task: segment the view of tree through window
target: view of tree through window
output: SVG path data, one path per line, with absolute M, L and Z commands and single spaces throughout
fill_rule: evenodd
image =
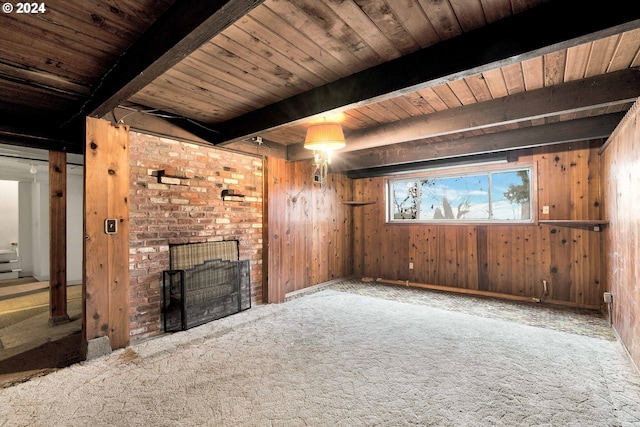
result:
M 389 196 L 391 221 L 413 220 L 424 221 L 529 221 L 531 217 L 531 187 L 530 182 L 531 168 L 503 171 L 495 171 L 470 175 L 457 175 L 391 180 L 389 184 Z

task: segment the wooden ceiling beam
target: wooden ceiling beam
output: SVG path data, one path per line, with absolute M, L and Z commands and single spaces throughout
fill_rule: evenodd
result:
M 569 114 L 596 108 L 632 103 L 640 96 L 640 69 L 632 68 L 538 89 L 484 102 L 467 105 L 364 129 L 346 134 L 347 146 L 339 151 L 342 153 L 409 141 L 505 125 L 562 114 Z M 313 154 L 304 149 L 302 144 L 288 146 L 288 159 L 293 161 L 311 158 Z
M 125 103 L 129 98 L 198 48 L 260 4 L 264 0 L 230 0 L 188 1 L 178 0 L 125 52 L 97 83 L 93 92 L 68 122 L 79 120 L 84 121 L 84 116 L 102 117 L 121 104 Z
M 128 125 L 132 131 L 163 137 L 185 142 L 203 145 L 210 145 L 208 141 L 204 140 L 188 130 L 198 128 L 192 124 L 188 126 L 183 123 L 186 119 L 176 117 L 172 114 L 155 111 L 151 114 L 145 114 L 142 107 L 138 106 L 130 108 L 117 107 L 105 118 L 114 122 Z M 288 157 L 286 147 L 273 141 L 261 140 L 260 142 L 248 140 L 227 144 L 222 148 L 255 156 L 262 156 L 265 152 L 271 157 L 284 159 Z
M 624 31 L 640 27 L 640 10 L 634 3 L 623 0 L 614 0 L 602 8 L 586 8 L 581 0 L 552 0 L 537 7 L 459 36 L 305 92 L 216 125 L 217 133 L 203 131 L 202 137 L 216 144 L 244 138 L 265 130 L 271 130 L 283 125 L 297 123 L 327 112 L 343 111 L 436 85 L 581 44 Z
M 450 158 L 499 152 L 601 138 L 605 139 L 610 135 L 623 117 L 624 113 L 610 114 L 530 127 L 514 130 L 450 140 L 442 142 L 434 142 L 424 139 L 347 153 L 334 158 L 331 169 L 333 173 L 349 171 L 349 177 L 379 176 L 403 169 L 408 170 L 424 167 L 426 162 Z
M 79 154 L 83 152 L 83 147 L 80 139 L 76 139 L 74 143 L 68 139 L 63 137 L 58 130 L 57 121 L 53 118 L 37 115 L 2 113 L 0 116 L 0 140 L 4 143 L 20 146 L 37 148 L 58 151 L 62 151 Z

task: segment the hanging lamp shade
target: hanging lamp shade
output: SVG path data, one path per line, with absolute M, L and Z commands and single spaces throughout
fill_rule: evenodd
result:
M 307 129 L 304 145 L 304 148 L 316 151 L 330 151 L 342 148 L 346 145 L 344 134 L 341 125 L 336 123 L 323 123 L 319 124 L 313 125 Z

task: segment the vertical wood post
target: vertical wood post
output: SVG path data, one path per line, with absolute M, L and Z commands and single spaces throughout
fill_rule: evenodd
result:
M 129 130 L 127 126 L 92 118 L 86 118 L 85 178 L 84 269 L 83 339 L 85 340 L 87 353 L 91 353 L 91 344 L 93 340 L 96 344 L 95 348 L 102 348 L 106 336 L 112 350 L 125 347 L 130 343 L 129 291 Z
M 67 184 L 66 163 L 67 157 L 66 152 L 49 151 L 49 192 L 50 252 L 50 284 L 49 288 L 50 298 L 50 311 L 49 324 L 53 325 L 68 322 L 69 318 L 67 311 L 67 287 L 66 254 L 67 247 L 66 236 L 66 202 Z

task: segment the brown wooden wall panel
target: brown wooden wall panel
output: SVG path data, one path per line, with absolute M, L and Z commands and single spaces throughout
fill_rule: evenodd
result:
M 280 224 L 284 218 L 279 217 L 280 213 L 285 212 L 283 201 L 286 200 L 284 193 L 276 180 L 284 176 L 283 170 L 285 161 L 277 158 L 266 158 L 263 162 L 265 166 L 264 171 L 263 196 L 265 213 L 263 219 L 265 223 L 264 230 L 263 252 L 266 258 L 266 265 L 263 274 L 266 292 L 265 298 L 266 302 L 274 303 L 283 301 L 285 293 L 282 287 L 282 268 L 284 264 L 282 256 L 286 253 L 283 247 L 284 239 L 280 239 Z
M 351 255 L 354 242 L 352 238 L 353 215 L 360 208 L 341 203 L 352 199 L 351 183 L 345 175 L 329 174 L 324 190 L 312 181 L 313 167 L 309 161 L 304 161 L 288 163 L 280 159 L 268 158 L 265 174 L 266 186 L 268 192 L 267 223 L 268 265 L 268 302 L 282 302 L 288 293 L 331 280 L 351 275 L 353 262 Z
M 573 266 L 572 261 L 572 230 L 566 227 L 551 227 L 550 230 L 549 244 L 552 256 L 550 267 L 550 284 L 553 284 L 550 288 L 550 298 L 555 300 L 570 301 L 575 301 L 575 285 L 572 279 L 572 270 Z
M 606 231 L 605 254 L 606 263 L 605 272 L 606 289 L 612 293 L 613 305 L 613 325 L 630 354 L 636 366 L 640 368 L 640 276 L 638 238 L 640 234 L 640 223 L 637 216 L 640 211 L 640 199 L 637 193 L 640 180 L 640 149 L 640 105 L 637 101 L 609 140 L 601 158 L 605 218 L 609 220 L 610 224 Z
M 601 305 L 602 280 L 601 259 L 602 233 L 581 225 L 565 226 L 537 223 L 518 225 L 485 225 L 385 224 L 385 195 L 386 177 L 353 180 L 354 194 L 364 200 L 377 200 L 376 204 L 364 206 L 354 216 L 354 274 L 360 276 L 405 281 L 530 298 L 539 298 L 543 289 L 543 280 L 547 281 L 549 289 L 548 300 L 563 304 L 597 308 Z M 599 177 L 598 150 L 603 141 L 599 140 L 518 151 L 520 163 L 534 165 L 533 186 L 538 198 L 537 213 L 538 219 L 555 220 L 581 220 L 600 219 L 601 201 L 599 190 Z M 548 215 L 542 215 L 542 205 L 551 207 Z M 414 263 L 414 270 L 408 270 L 409 261 Z
M 86 128 L 85 184 L 85 199 L 84 286 L 83 337 L 86 341 L 105 336 L 109 337 L 111 349 L 126 347 L 130 341 L 129 314 L 129 154 L 128 150 L 129 130 L 127 126 L 114 124 L 110 122 L 87 117 Z M 106 218 L 115 219 L 117 223 L 117 232 L 113 234 L 106 234 L 105 229 Z
M 117 233 L 108 235 L 109 280 L 109 312 L 110 325 L 109 338 L 113 349 L 127 346 L 130 341 L 130 326 L 129 307 L 130 303 L 129 246 L 129 214 L 130 210 L 129 203 L 129 128 L 122 125 L 114 125 L 109 122 L 108 163 L 108 168 L 106 172 L 109 176 L 107 191 L 109 200 L 107 213 L 107 217 L 117 220 Z
M 67 172 L 66 168 L 67 158 L 66 152 L 49 151 L 49 192 L 50 196 L 49 205 L 49 229 L 51 254 L 50 259 L 50 305 L 50 325 L 68 321 L 67 304 L 67 274 L 66 267 L 67 261 L 66 254 L 67 244 L 66 235 L 67 231 L 66 222 L 67 182 Z

